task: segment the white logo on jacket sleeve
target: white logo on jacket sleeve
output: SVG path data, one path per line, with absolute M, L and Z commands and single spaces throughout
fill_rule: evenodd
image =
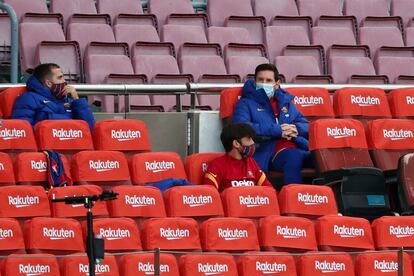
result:
M 9 140 L 22 138 L 26 137 L 26 132 L 24 131 L 26 130 L 13 128 L 14 129 L 3 128 L 5 129 L 0 130 L 0 138 L 2 138 L 4 140 Z
M 53 138 L 57 138 L 61 141 L 70 140 L 76 139 L 83 138 L 83 134 L 81 130 L 77 130 L 71 129 L 66 130 L 62 128 L 60 129 L 52 129 L 52 136 Z
M 373 97 L 369 96 L 365 97 L 361 95 L 357 96 L 353 95 L 351 95 L 351 103 L 353 104 L 357 104 L 362 107 L 368 106 L 379 105 L 381 104 L 380 99 L 376 97 Z

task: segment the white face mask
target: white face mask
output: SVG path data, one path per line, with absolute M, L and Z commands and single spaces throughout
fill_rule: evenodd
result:
M 270 83 L 256 83 L 256 90 L 260 89 L 264 89 L 265 92 L 268 97 L 270 98 L 274 96 L 275 89 L 274 88 L 274 84 Z

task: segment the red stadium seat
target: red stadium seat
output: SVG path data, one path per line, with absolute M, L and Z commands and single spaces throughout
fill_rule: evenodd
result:
M 206 275 L 213 275 L 234 276 L 238 276 L 236 263 L 234 257 L 230 255 L 220 254 L 222 255 L 191 254 L 180 256 L 179 264 L 180 268 L 181 276 Z
M 313 222 L 305 218 L 276 216 L 268 216 L 261 219 L 259 225 L 259 230 L 260 244 L 262 248 L 267 251 L 285 251 L 294 253 L 296 252 L 300 253 L 315 250 L 317 250 L 317 247 Z
M 61 276 L 84 275 L 89 275 L 89 262 L 87 256 L 83 256 L 79 254 L 69 255 L 60 259 Z M 124 274 L 119 274 L 118 268 L 115 256 L 106 254 L 104 258 L 101 263 L 95 265 L 95 275 L 112 276 L 118 276 Z
M 72 156 L 72 167 L 73 181 L 78 184 L 91 184 L 103 186 L 130 185 L 130 178 L 127 161 L 123 153 L 115 151 L 82 151 Z
M 286 253 L 281 252 L 280 254 L 268 255 L 268 252 L 260 254 L 260 252 L 248 252 L 251 253 L 259 254 L 250 256 L 248 255 L 238 257 L 238 270 L 240 276 L 256 276 L 269 275 L 292 276 L 296 276 L 296 270 L 294 258 Z
M 353 251 L 374 250 L 374 245 L 373 238 L 369 221 L 362 218 L 350 217 L 342 216 L 328 215 L 320 218 L 315 222 L 315 227 L 319 249 L 326 251 L 344 251 L 348 252 Z
M 363 276 L 367 275 L 372 276 L 393 275 L 397 275 L 398 271 L 399 263 L 398 256 L 396 252 L 382 252 L 378 252 L 366 253 L 358 255 L 355 262 L 355 266 L 356 276 Z M 411 260 L 409 254 L 404 253 L 403 257 L 404 267 L 404 276 L 412 276 L 413 274 Z
M 230 88 L 222 90 L 220 94 L 220 118 L 223 119 L 231 118 L 233 114 L 234 108 L 239 98 L 241 97 L 242 93 L 242 88 L 237 88 Z
M 224 214 L 220 196 L 216 188 L 212 186 L 203 185 L 201 186 L 179 186 L 168 189 L 164 194 L 165 203 L 168 216 L 173 217 L 191 217 L 195 219 L 201 219 L 201 220 L 212 217 L 223 216 Z
M 184 167 L 180 157 L 177 153 L 171 152 L 150 152 L 148 153 L 140 153 L 133 156 L 131 162 L 131 172 L 132 180 L 133 184 L 138 185 L 149 183 L 156 182 L 169 178 L 176 178 L 187 179 Z
M 10 157 L 7 153 L 0 152 L 0 186 L 4 186 L 15 185 L 15 179 L 13 165 L 12 161 Z
M 7 119 L 11 118 L 13 110 L 13 107 L 17 98 L 22 94 L 27 91 L 27 87 L 17 87 L 15 88 L 8 88 L 0 92 L 0 108 L 2 111 L 3 115 L 2 119 Z
M 22 120 L 3 120 L 0 129 L 0 150 L 4 152 L 8 152 L 12 153 L 26 151 L 36 151 L 37 147 L 32 127 L 28 121 Z
M 334 194 L 331 188 L 327 186 L 306 185 L 294 184 L 293 184 L 283 186 L 279 194 L 279 204 L 281 215 L 308 217 L 306 218 L 314 219 L 324 215 L 335 215 L 339 213 L 337 208 Z
M 224 153 L 215 152 L 213 153 L 198 153 L 187 156 L 184 163 L 189 182 L 197 184 L 203 184 L 204 173 L 205 173 L 208 167 L 209 162 L 223 155 Z
M 57 187 L 50 190 L 48 194 L 49 200 L 68 197 L 71 196 L 81 196 L 100 195 L 102 192 L 102 188 L 98 186 L 92 185 L 83 185 L 79 186 L 75 186 Z M 66 204 L 63 202 L 51 202 L 51 212 L 53 217 L 60 218 L 68 218 L 85 219 L 86 215 L 86 209 L 84 208 L 84 204 Z M 94 217 L 104 217 L 108 216 L 108 211 L 106 207 L 106 203 L 102 201 L 98 201 L 94 204 L 93 211 Z
M 400 202 L 401 208 L 403 213 L 407 213 L 411 214 L 414 206 L 414 198 L 411 192 L 412 188 L 414 185 L 414 179 L 412 176 L 412 172 L 414 169 L 414 153 L 411 153 L 404 156 L 399 160 L 398 165 L 398 176 L 397 174 L 398 182 L 398 191 L 400 198 Z
M 352 260 L 350 256 L 346 254 L 308 254 L 300 257 L 297 264 L 298 276 L 322 276 L 327 274 L 331 275 L 346 276 L 354 276 L 354 266 Z
M 10 276 L 19 275 L 41 275 L 60 276 L 59 266 L 56 257 L 52 255 L 48 254 L 11 254 L 3 261 L 2 268 L 2 275 Z
M 202 246 L 204 251 L 225 251 L 227 252 L 234 251 L 238 252 L 243 251 L 259 250 L 259 246 L 256 228 L 252 220 L 239 218 L 212 218 L 203 222 L 200 227 L 200 234 Z
M 272 187 L 250 186 L 252 187 L 231 187 L 224 190 L 221 195 L 226 216 L 231 217 L 258 218 L 273 215 L 279 215 L 279 209 L 276 190 Z
M 100 235 L 104 241 L 105 245 L 105 252 L 117 252 L 138 251 L 142 250 L 141 242 L 138 228 L 136 224 L 132 219 L 128 218 L 101 218 L 99 219 L 94 219 L 93 225 L 96 235 Z M 87 225 L 86 221 L 83 225 L 83 231 L 85 238 L 87 235 Z
M 25 221 L 23 230 L 25 239 L 26 248 L 29 253 L 48 253 L 61 255 L 81 252 L 85 251 L 84 239 L 82 233 L 82 229 L 80 223 L 74 219 L 62 218 L 46 218 L 38 217 Z
M 163 250 L 184 250 L 188 251 L 199 250 L 201 249 L 197 222 L 190 218 L 152 218 L 147 220 L 143 223 L 141 232 L 142 240 L 142 245 L 144 250 L 152 250 L 156 248 L 159 248 Z
M 410 216 L 398 217 L 386 216 L 377 219 L 372 222 L 372 229 L 375 241 L 376 248 L 379 250 L 396 249 L 403 247 L 406 249 L 414 249 L 414 243 L 413 239 L 414 235 L 414 217 Z
M 388 95 L 388 99 L 392 115 L 395 118 L 407 118 L 414 119 L 414 111 L 413 107 L 414 103 L 414 89 L 410 88 L 406 88 L 404 89 L 399 89 L 391 91 Z M 0 96 L 1 98 L 1 93 Z
M 137 254 L 128 254 L 121 257 L 119 263 L 119 267 L 120 275 L 127 276 L 140 276 L 153 275 L 155 271 L 154 264 L 154 253 L 139 253 Z M 179 270 L 176 258 L 173 254 L 160 253 L 160 263 L 159 270 L 161 275 L 172 276 L 179 276 Z
M 19 222 L 15 219 L 11 218 L 1 218 L 0 221 L 1 228 L 0 251 L 0 255 L 5 256 L 15 253 L 25 253 L 25 243 L 22 232 Z

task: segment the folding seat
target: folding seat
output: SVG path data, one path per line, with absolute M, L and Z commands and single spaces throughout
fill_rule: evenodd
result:
M 25 250 L 25 243 L 22 232 L 19 222 L 15 219 L 11 218 L 0 218 L 1 227 L 2 231 L 1 230 L 0 249 L 0 256 L 6 256 L 10 254 L 22 254 L 26 253 Z
M 98 13 L 103 14 L 108 14 L 111 16 L 112 22 L 114 21 L 116 17 L 120 14 L 142 14 L 143 10 L 140 2 L 139 1 L 131 0 L 122 0 L 118 1 L 104 0 L 98 0 L 96 4 L 97 4 L 97 7 Z
M 300 257 L 297 264 L 298 276 L 322 276 L 327 274 L 331 275 L 346 276 L 355 276 L 354 267 L 351 256 L 347 254 L 325 254 L 316 253 L 312 254 L 307 254 Z
M 239 218 L 212 218 L 203 222 L 200 227 L 200 237 L 202 246 L 204 251 L 216 251 L 239 252 L 255 250 L 259 250 L 259 245 L 256 228 L 252 220 Z
M 236 16 L 253 16 L 252 7 L 250 1 L 242 0 L 237 1 L 237 4 L 234 3 L 234 1 L 226 0 L 212 0 L 207 3 L 207 13 L 210 20 L 212 26 L 224 26 L 226 21 L 229 17 Z
M 371 56 L 374 57 L 380 47 L 385 46 L 404 47 L 404 43 L 401 32 L 398 28 L 386 27 L 360 27 L 359 30 L 359 40 L 360 44 L 369 46 L 371 51 Z
M 332 75 L 335 83 L 345 84 L 350 82 L 352 78 L 356 75 L 361 76 L 359 75 L 370 77 L 376 75 L 375 69 L 371 60 L 369 57 L 360 57 L 338 56 L 333 56 L 335 57 L 330 57 L 328 65 L 328 74 Z
M 327 16 L 321 15 L 323 16 L 320 16 L 316 24 L 316 26 L 321 27 L 335 27 L 347 28 L 353 31 L 355 37 L 357 35 L 358 31 L 358 26 L 356 17 L 352 15 L 334 16 Z
M 148 12 L 157 16 L 159 26 L 166 24 L 167 19 L 169 15 L 174 14 L 195 14 L 191 1 L 187 0 L 178 0 L 180 1 L 172 0 L 167 1 L 163 0 L 149 0 L 148 3 Z
M 177 153 L 173 152 L 149 152 L 147 153 L 143 153 L 135 154 L 132 158 L 130 165 L 132 180 L 133 184 L 138 185 L 142 185 L 144 184 L 158 182 L 168 178 L 177 178 L 186 179 L 186 175 L 184 167 L 180 157 Z
M 25 152 L 16 155 L 14 163 L 14 168 L 16 180 L 16 184 L 23 185 L 33 185 L 45 187 L 48 187 L 47 163 L 47 159 L 46 155 L 42 152 Z M 61 155 L 63 166 L 68 177 L 71 177 L 71 175 L 69 163 L 64 155 Z
M 25 240 L 26 248 L 29 253 L 47 253 L 60 255 L 65 254 L 77 253 L 85 251 L 84 240 L 80 223 L 74 219 L 62 218 L 48 218 L 38 217 L 25 221 L 23 229 Z
M 368 220 L 362 218 L 331 215 L 327 215 L 317 219 L 315 223 L 315 228 L 319 249 L 325 251 L 340 251 L 345 252 L 372 250 L 374 249 L 374 243 L 370 224 Z
M 189 182 L 197 184 L 203 184 L 204 174 L 208 168 L 208 164 L 215 159 L 222 156 L 225 153 L 219 152 L 212 152 L 210 153 L 199 153 L 188 155 L 185 159 L 184 163 Z
M 27 91 L 27 90 L 25 86 L 23 87 L 15 87 L 7 88 L 1 91 L 0 94 L 0 110 L 1 108 L 3 114 L 2 118 L 5 119 L 10 119 L 12 115 L 13 109 L 14 104 L 17 98 L 22 94 Z
M 13 165 L 12 161 L 10 157 L 7 153 L 1 152 L 0 153 L 0 186 L 6 186 L 15 185 L 15 179 Z
M 181 276 L 204 275 L 217 275 L 234 276 L 238 276 L 236 262 L 233 256 L 229 254 L 212 255 L 210 254 L 188 254 L 180 257 L 179 261 L 180 273 Z
M 326 184 L 335 182 L 334 188 L 336 196 L 339 212 L 345 215 L 352 216 L 358 216 L 372 219 L 386 214 L 390 212 L 390 208 L 384 175 L 381 170 L 374 168 L 370 157 L 362 123 L 358 121 L 350 119 L 321 119 L 311 123 L 309 129 L 309 148 L 314 156 L 316 163 L 316 168 L 320 174 L 320 178 L 314 180 L 314 183 Z
M 287 83 L 294 83 L 297 77 L 301 77 L 308 76 L 306 77 L 317 76 L 321 76 L 321 70 L 320 72 L 318 61 L 314 57 L 310 56 L 277 56 L 274 62 L 277 68 L 282 72 L 285 77 Z
M 38 44 L 44 41 L 65 41 L 65 36 L 63 32 L 62 28 L 59 24 L 55 23 L 43 23 L 25 22 L 20 24 L 20 47 L 21 51 L 20 55 L 21 61 L 21 72 L 23 73 L 29 69 L 33 69 L 38 65 L 35 62 L 36 51 Z
M 311 121 L 322 118 L 334 118 L 334 113 L 329 91 L 323 88 L 308 88 L 302 87 L 300 88 L 286 88 L 287 92 L 295 96 L 293 101 L 298 109 L 307 119 Z
M 40 150 L 46 150 L 57 151 L 65 155 L 70 159 L 72 155 L 80 151 L 87 150 L 93 150 L 93 143 L 91 135 L 91 131 L 86 121 L 80 120 L 44 120 L 35 125 L 35 136 Z
M 234 109 L 235 106 L 239 98 L 241 97 L 242 93 L 242 87 L 238 87 L 234 88 L 230 88 L 224 89 L 220 92 L 220 118 L 224 120 L 228 120 L 231 119 Z
M 304 0 L 298 0 L 298 6 L 299 14 L 303 16 L 311 16 L 314 23 L 318 20 L 320 16 L 324 15 L 333 16 L 342 16 L 342 5 L 341 1 L 337 0 L 333 1 L 327 0 L 314 0 L 310 1 Z
M 238 257 L 238 270 L 240 276 L 248 276 L 271 275 L 289 275 L 296 276 L 296 268 L 294 258 L 286 253 L 281 252 L 280 254 L 276 253 L 270 255 L 268 251 L 260 254 L 260 252 L 254 253 L 257 255 L 243 255 Z
M 197 222 L 190 218 L 149 218 L 142 225 L 141 238 L 142 236 L 142 245 L 144 250 L 152 250 L 159 247 L 162 250 L 196 251 L 201 249 Z
M 227 27 L 231 27 L 244 28 L 248 31 L 253 43 L 258 44 L 263 44 L 264 41 L 264 37 L 263 32 L 266 25 L 266 19 L 262 16 L 230 16 L 226 21 L 225 26 Z
M 396 217 L 398 216 L 385 216 L 372 221 L 372 231 L 374 235 L 375 245 L 377 250 L 396 250 L 402 247 L 406 249 L 410 249 L 414 248 L 413 238 L 414 232 L 414 217 L 412 216 Z
M 208 43 L 217 43 L 223 48 L 230 43 L 235 43 L 252 44 L 253 42 L 248 31 L 244 28 L 236 27 L 222 27 L 210 26 L 207 31 Z
M 402 119 L 406 118 L 413 119 L 414 117 L 414 110 L 411 105 L 414 105 L 414 90 L 410 88 L 405 88 L 401 89 L 392 90 L 392 91 L 388 93 L 388 100 L 391 112 L 393 117 Z
M 407 26 L 409 22 L 413 17 L 412 15 L 414 10 L 414 4 L 412 1 L 408 0 L 393 0 L 395 1 L 391 1 L 390 10 L 391 15 L 394 16 L 400 16 L 403 20 L 404 26 Z
M 114 26 L 114 32 L 115 38 L 117 42 L 127 42 L 131 50 L 133 49 L 134 45 L 137 41 L 148 42 L 160 42 L 160 39 L 158 35 L 157 31 L 155 27 L 150 25 L 144 25 L 122 24 L 118 24 Z
M 207 39 L 205 34 L 205 30 L 201 27 L 197 26 L 179 25 L 174 25 L 169 24 L 162 26 L 161 33 L 161 40 L 164 42 L 169 42 L 173 43 L 175 48 L 176 52 L 178 52 L 181 46 L 185 43 L 207 43 Z
M 5 258 L 2 264 L 2 275 L 10 276 L 15 275 L 45 275 L 58 276 L 60 275 L 58 262 L 56 256 L 49 254 L 12 254 Z
M 51 209 L 52 216 L 56 218 L 73 218 L 77 219 L 81 221 L 86 219 L 86 209 L 84 208 L 84 204 L 66 204 L 63 202 L 53 202 L 52 199 L 59 199 L 67 197 L 78 196 L 85 196 L 100 195 L 103 191 L 101 187 L 93 185 L 83 185 L 79 186 L 75 186 L 57 187 L 49 191 L 48 196 L 50 201 Z M 93 209 L 93 213 L 94 217 L 108 217 L 108 212 L 107 207 L 105 202 L 101 201 L 97 201 L 94 205 Z
M 304 253 L 304 252 L 317 250 L 317 244 L 316 242 L 314 226 L 312 221 L 308 219 L 299 217 L 286 217 L 274 215 L 272 216 L 268 216 L 260 219 L 258 231 L 260 239 L 260 245 L 263 251 L 278 251 L 296 253 Z
M 69 20 L 72 15 L 77 14 L 97 14 L 97 11 L 95 6 L 95 2 L 92 0 L 75 0 L 71 1 L 61 0 L 52 0 L 50 4 L 50 8 L 51 12 L 55 13 L 59 13 L 62 14 L 65 22 L 65 24 L 63 25 L 67 26 Z
M 16 153 L 28 151 L 36 151 L 37 147 L 32 127 L 28 121 L 22 120 L 13 119 L 11 120 L 3 120 L 0 129 L 0 150 L 3 152 L 9 153 L 13 160 Z
M 355 263 L 355 268 L 356 276 L 362 276 L 366 275 L 379 276 L 386 274 L 392 275 L 396 275 L 398 272 L 399 263 L 398 256 L 397 252 L 383 252 L 379 251 L 381 252 L 376 252 L 360 254 L 357 257 Z M 412 268 L 411 259 L 408 253 L 403 253 L 404 271 L 403 276 L 413 276 Z
M 383 47 L 378 50 L 377 57 L 375 63 L 378 74 L 387 75 L 391 83 L 398 83 L 402 82 L 404 85 L 404 80 L 409 83 L 412 83 L 414 74 L 414 66 L 412 63 L 414 60 L 414 48 L 410 47 Z
M 6 4 L 10 5 L 14 10 L 18 19 L 19 21 L 25 13 L 41 13 L 45 14 L 49 13 L 47 6 L 45 1 L 41 0 L 35 0 L 28 2 L 24 0 L 4 0 L 3 2 Z
M 414 166 L 414 153 L 409 154 L 405 155 L 399 160 L 398 167 L 398 192 L 400 199 L 400 205 L 403 213 L 408 214 L 412 214 L 414 205 L 413 202 L 414 198 L 410 192 L 414 183 L 412 176 L 411 177 Z
M 370 16 L 385 17 L 389 16 L 388 6 L 387 1 L 383 0 L 370 0 L 366 1 L 350 0 L 344 0 L 344 8 L 343 12 L 347 15 L 354 15 L 358 21 L 358 26 L 362 22 L 365 17 Z
M 134 276 L 136 275 L 141 276 L 150 275 L 154 274 L 155 270 L 154 265 L 154 253 L 139 253 L 137 254 L 130 254 L 124 255 L 120 257 L 119 266 L 120 275 L 129 276 Z M 173 254 L 161 253 L 160 256 L 160 262 L 159 269 L 160 273 L 164 275 L 179 276 L 179 270 L 176 258 Z
M 314 26 L 311 31 L 311 36 L 312 44 L 317 45 L 322 45 L 326 53 L 330 47 L 334 44 L 349 45 L 356 45 L 356 40 L 355 35 L 351 29 L 344 27 L 320 26 Z M 309 1 L 303 1 L 306 2 L 311 2 Z
M 256 0 L 253 5 L 254 15 L 259 16 L 264 16 L 266 19 L 267 25 L 271 25 L 272 20 L 276 16 L 297 16 L 299 15 L 295 0 L 286 0 L 278 1 L 278 5 L 275 5 L 273 0 Z
M 89 263 L 87 255 L 79 254 L 68 255 L 63 257 L 59 260 L 61 276 L 82 275 L 89 275 Z M 119 273 L 118 267 L 116 259 L 114 255 L 105 254 L 104 259 L 99 263 L 95 265 L 95 271 L 96 275 L 112 276 L 125 275 Z

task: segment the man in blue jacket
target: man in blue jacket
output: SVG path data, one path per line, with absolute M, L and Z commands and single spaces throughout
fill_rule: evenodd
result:
M 256 67 L 255 74 L 255 80 L 248 80 L 244 85 L 241 98 L 237 103 L 233 115 L 233 122 L 250 124 L 254 129 L 258 137 L 254 140 L 258 142 L 254 158 L 265 173 L 269 170 L 283 172 L 284 175 L 283 180 L 284 184 L 295 183 L 302 183 L 301 169 L 304 167 L 313 167 L 311 155 L 308 149 L 308 129 L 309 123 L 298 110 L 292 101 L 295 97 L 280 88 L 279 74 L 276 67 L 272 64 L 262 64 Z
M 88 123 L 92 132 L 95 121 L 92 113 L 85 99 L 80 99 L 75 88 L 66 84 L 61 68 L 56 64 L 48 63 L 38 65 L 35 69 L 32 76 L 28 79 L 26 84 L 27 88 L 27 92 L 23 93 L 16 101 L 13 108 L 12 119 L 21 119 L 29 121 L 32 126 L 43 120 L 54 120 L 75 119 L 84 120 Z

